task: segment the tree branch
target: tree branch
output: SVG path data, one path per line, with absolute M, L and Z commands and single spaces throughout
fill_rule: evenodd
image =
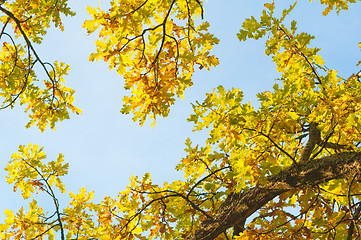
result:
M 309 138 L 303 151 L 300 157 L 299 162 L 305 162 L 309 160 L 312 152 L 316 145 L 317 144 L 321 142 L 321 136 L 320 132 L 317 128 L 317 123 L 311 122 L 309 125 Z
M 214 239 L 220 234 L 229 228 L 237 225 L 241 225 L 247 218 L 271 200 L 277 196 L 288 191 L 317 185 L 335 179 L 349 178 L 353 176 L 357 173 L 361 173 L 361 153 L 345 152 L 303 163 L 299 163 L 298 166 L 294 165 L 269 178 L 268 184 L 262 185 L 258 185 L 253 188 L 240 193 L 236 193 L 230 194 L 222 205 L 214 215 L 212 221 L 208 220 L 200 224 L 198 229 L 191 236 L 186 239 L 191 240 L 210 240 Z

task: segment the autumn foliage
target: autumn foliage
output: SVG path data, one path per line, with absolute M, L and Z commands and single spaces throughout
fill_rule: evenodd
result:
M 257 95 L 260 105 L 256 107 L 245 101 L 241 89 L 235 88 L 228 90 L 219 85 L 203 99 L 193 104 L 193 113 L 188 120 L 194 127 L 194 131 L 209 130 L 208 138 L 202 146 L 193 144 L 189 138 L 186 142 L 186 155 L 175 168 L 184 172 L 185 179 L 160 185 L 153 183 L 148 173 L 142 177 L 132 176 L 129 185 L 115 197 L 106 197 L 99 203 L 92 202 L 93 193 L 83 188 L 77 193 L 68 192 L 71 199 L 66 208 L 61 207 L 55 192 L 68 193 L 62 181 L 69 167 L 61 153 L 55 161 L 47 160 L 43 148 L 33 144 L 19 147 L 6 167 L 8 183 L 14 185 L 14 191 L 20 191 L 24 199 L 32 198 L 33 194 L 41 194 L 53 201 L 54 212 L 46 213 L 33 198 L 28 209 L 5 210 L 6 220 L 0 226 L 1 239 L 162 239 L 361 239 L 361 208 L 360 193 L 361 155 L 360 151 L 361 135 L 361 70 L 344 78 L 338 76 L 337 70 L 327 68 L 318 48 L 310 46 L 314 37 L 307 33 L 298 31 L 296 20 L 288 21 L 297 2 L 278 14 L 276 1 L 266 3 L 259 18 L 248 16 L 237 35 L 241 43 L 250 39 L 265 39 L 265 54 L 272 58 L 281 77 L 272 89 Z M 156 117 L 166 117 L 177 98 L 182 98 L 186 89 L 192 86 L 194 72 L 199 69 L 210 69 L 218 64 L 218 58 L 211 53 L 212 47 L 220 41 L 208 31 L 209 23 L 204 20 L 203 0 L 112 0 L 109 10 L 88 7 L 89 17 L 83 26 L 89 34 L 97 34 L 96 51 L 89 56 L 90 61 L 106 61 L 125 81 L 124 88 L 130 92 L 123 100 L 122 113 L 134 115 L 133 120 L 143 125 L 148 117 L 155 123 Z M 0 93 L 3 101 L 1 109 L 12 108 L 18 103 L 25 104 L 29 117 L 28 127 L 35 125 L 42 131 L 47 127 L 55 128 L 55 123 L 69 118 L 69 112 L 82 113 L 74 104 L 74 90 L 63 85 L 69 66 L 64 63 L 47 63 L 37 53 L 33 43 L 41 43 L 48 27 L 53 26 L 63 29 L 61 17 L 75 15 L 67 6 L 67 0 L 46 1 L 36 0 L 9 0 L 0 6 L 2 27 L 1 36 L 3 43 L 0 54 Z M 320 0 L 326 6 L 322 14 L 347 10 L 350 3 L 360 2 L 355 0 Z M 44 81 L 38 78 L 35 69 L 43 71 L 47 77 Z

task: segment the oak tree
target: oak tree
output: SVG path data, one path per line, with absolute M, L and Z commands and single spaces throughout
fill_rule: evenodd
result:
M 327 68 L 317 48 L 311 47 L 312 35 L 298 31 L 296 21 L 284 20 L 291 17 L 297 1 L 279 14 L 277 1 L 265 3 L 259 19 L 251 16 L 245 20 L 237 36 L 241 42 L 251 39 L 265 39 L 265 55 L 271 56 L 281 76 L 271 91 L 258 93 L 259 108 L 243 101 L 243 92 L 237 88 L 227 90 L 220 85 L 203 100 L 193 103 L 193 113 L 188 120 L 194 124 L 194 131 L 209 130 L 209 135 L 203 146 L 193 144 L 189 138 L 186 142 L 186 155 L 175 168 L 184 172 L 185 179 L 159 185 L 152 182 L 149 173 L 142 177 L 132 176 L 128 187 L 115 197 L 105 197 L 99 204 L 92 201 L 93 193 L 83 188 L 77 193 L 68 192 L 71 199 L 66 208 L 61 208 L 55 189 L 67 193 L 61 178 L 69 171 L 61 153 L 56 160 L 47 161 L 43 148 L 33 144 L 18 147 L 6 168 L 8 183 L 26 199 L 37 193 L 47 195 L 53 200 L 54 213 L 47 213 L 33 198 L 27 211 L 23 207 L 19 211 L 5 210 L 6 220 L 0 226 L 0 239 L 53 239 L 58 236 L 62 239 L 296 239 L 357 239 L 361 237 L 361 203 L 360 199 L 361 155 L 360 151 L 361 133 L 361 71 L 352 74 L 346 79 L 339 77 L 336 70 Z M 91 34 L 97 34 L 96 51 L 89 56 L 91 61 L 105 61 L 123 77 L 130 94 L 124 98 L 123 114 L 133 113 L 133 120 L 143 125 L 148 117 L 155 123 L 156 117 L 166 117 L 176 99 L 183 96 L 185 90 L 192 85 L 194 71 L 198 68 L 209 69 L 218 64 L 218 59 L 210 52 L 219 39 L 208 31 L 209 25 L 203 18 L 205 9 L 202 0 L 110 0 L 111 9 L 87 8 L 90 16 L 83 26 Z M 73 104 L 74 90 L 65 86 L 63 77 L 70 67 L 64 63 L 47 63 L 37 54 L 34 43 L 40 43 L 51 24 L 62 29 L 61 16 L 75 15 L 67 6 L 67 0 L 9 0 L 0 6 L 2 26 L 0 36 L 3 42 L 0 57 L 0 92 L 3 101 L 1 109 L 14 107 L 16 102 L 26 105 L 30 120 L 26 127 L 36 124 L 42 132 L 47 126 L 54 128 L 57 121 L 69 118 L 69 111 L 81 113 Z M 360 2 L 356 0 L 320 0 L 325 6 L 323 13 L 346 11 L 351 3 Z M 46 79 L 39 81 L 36 65 L 45 73 Z

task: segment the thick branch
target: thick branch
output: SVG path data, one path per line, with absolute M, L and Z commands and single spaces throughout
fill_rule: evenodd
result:
M 320 143 L 321 141 L 320 131 L 317 128 L 317 124 L 313 122 L 309 124 L 309 138 L 303 151 L 300 157 L 300 162 L 304 162 L 308 161 L 314 148 L 315 148 L 316 144 Z
M 353 213 L 353 218 L 351 222 L 350 226 L 348 230 L 348 236 L 347 240 L 352 240 L 353 236 L 353 234 L 355 227 L 355 221 L 359 219 L 361 211 L 361 204 L 359 204 L 355 211 L 354 215 Z
M 269 183 L 265 185 L 259 185 L 242 193 L 235 193 L 228 196 L 228 197 L 213 217 L 213 220 L 208 220 L 200 224 L 198 230 L 187 239 L 191 240 L 210 240 L 214 239 L 220 234 L 229 228 L 240 225 L 251 215 L 275 197 L 283 193 L 294 189 L 298 189 L 316 185 L 327 182 L 333 179 L 339 179 L 351 177 L 357 173 L 361 173 L 361 153 L 355 153 L 346 152 L 337 154 L 331 156 L 313 160 L 305 163 L 301 163 L 292 166 L 269 178 Z

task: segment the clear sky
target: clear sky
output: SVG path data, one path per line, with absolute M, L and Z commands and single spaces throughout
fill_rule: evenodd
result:
M 64 153 L 66 162 L 70 163 L 69 174 L 63 178 L 67 190 L 77 192 L 83 185 L 88 191 L 95 190 L 95 201 L 98 202 L 106 195 L 114 197 L 127 186 L 131 175 L 142 175 L 147 172 L 151 173 L 152 179 L 157 183 L 175 180 L 183 175 L 173 169 L 184 155 L 184 143 L 187 137 L 191 138 L 194 144 L 202 145 L 207 132 L 193 133 L 191 124 L 186 121 L 192 110 L 190 103 L 196 100 L 202 101 L 206 93 L 219 85 L 224 85 L 226 89 L 237 87 L 244 91 L 246 100 L 257 106 L 255 94 L 262 91 L 271 90 L 274 80 L 278 76 L 270 57 L 264 56 L 264 40 L 256 41 L 239 42 L 236 35 L 245 17 L 259 16 L 263 8 L 263 1 L 246 1 L 242 0 L 210 1 L 205 3 L 205 20 L 210 22 L 212 32 L 221 40 L 219 45 L 214 48 L 214 53 L 219 57 L 220 65 L 208 72 L 206 70 L 198 71 L 193 75 L 194 86 L 186 91 L 184 100 L 178 100 L 172 108 L 168 118 L 158 120 L 154 129 L 150 127 L 150 122 L 143 127 L 132 121 L 130 115 L 120 114 L 123 96 L 128 93 L 123 89 L 123 80 L 103 62 L 88 62 L 88 56 L 95 49 L 94 42 L 96 35 L 88 36 L 82 26 L 83 21 L 88 18 L 85 6 L 100 6 L 105 9 L 108 5 L 107 0 L 93 1 L 83 1 L 69 0 L 70 8 L 78 13 L 75 17 L 64 19 L 65 31 L 50 30 L 43 43 L 35 47 L 43 60 L 50 62 L 57 60 L 70 64 L 71 70 L 66 78 L 67 84 L 76 90 L 76 104 L 83 112 L 81 116 L 72 115 L 70 119 L 57 124 L 56 131 L 48 129 L 42 134 L 37 128 L 24 129 L 28 119 L 21 107 L 0 111 L 0 213 L 9 208 L 15 210 L 26 203 L 21 200 L 20 193 L 14 193 L 11 186 L 6 183 L 4 167 L 19 145 L 33 143 L 44 147 L 49 160 L 54 160 L 58 153 Z M 361 59 L 361 53 L 357 43 L 361 41 L 361 4 L 351 5 L 350 10 L 337 15 L 321 16 L 322 8 L 317 2 L 311 3 L 301 0 L 291 16 L 298 20 L 299 31 L 306 31 L 315 36 L 314 46 L 322 48 L 321 54 L 326 62 L 327 67 L 339 70 L 339 75 L 346 77 L 361 70 L 354 65 Z M 44 193 L 38 200 L 40 205 L 48 200 Z M 66 207 L 66 198 L 61 198 L 61 207 Z M 281 0 L 282 5 L 285 6 L 291 1 Z

